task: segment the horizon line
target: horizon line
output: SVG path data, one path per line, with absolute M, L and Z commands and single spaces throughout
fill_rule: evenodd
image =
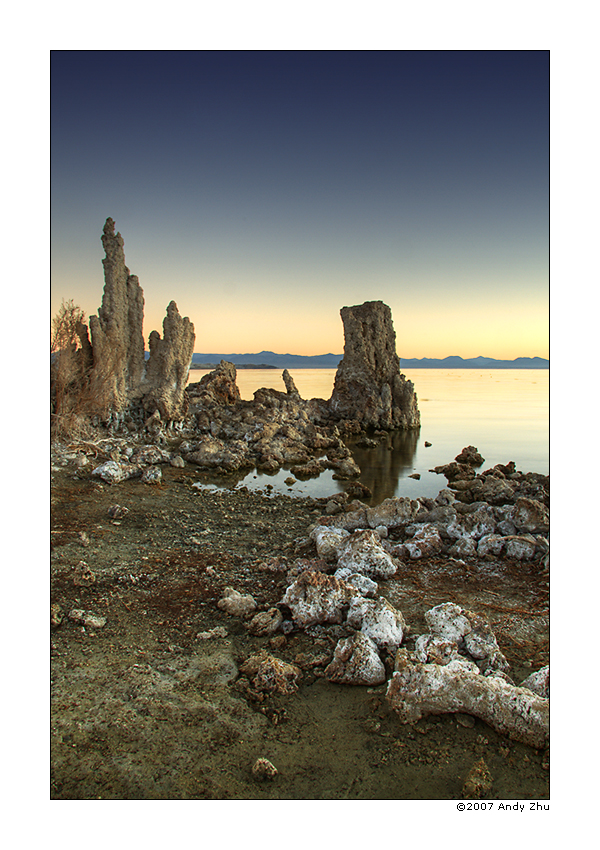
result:
M 338 357 L 342 358 L 344 354 L 330 352 L 312 355 L 307 355 L 297 354 L 290 352 L 280 353 L 267 350 L 263 350 L 259 352 L 193 352 L 194 355 L 213 356 L 224 356 L 225 354 L 238 357 L 241 356 L 272 355 L 280 357 L 301 357 L 305 358 L 328 357 Z M 468 361 L 481 359 L 512 362 L 521 359 L 535 359 L 549 361 L 549 357 L 542 357 L 538 355 L 520 355 L 514 358 L 484 356 L 480 355 L 473 357 L 464 357 L 460 355 L 447 355 L 444 357 L 431 357 L 425 356 L 420 358 L 397 355 L 401 360 L 435 360 L 458 359 Z

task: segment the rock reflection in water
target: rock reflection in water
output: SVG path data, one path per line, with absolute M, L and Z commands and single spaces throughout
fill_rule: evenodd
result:
M 393 431 L 380 438 L 377 446 L 372 448 L 365 448 L 357 445 L 361 438 L 346 439 L 346 443 L 352 452 L 353 457 L 361 470 L 360 482 L 368 487 L 373 493 L 372 504 L 378 504 L 384 499 L 393 497 L 400 479 L 409 475 L 414 471 L 414 462 L 420 433 L 420 429 L 406 431 Z
M 365 436 L 351 437 L 344 440 L 361 470 L 359 481 L 370 489 L 373 496 L 363 501 L 376 505 L 385 499 L 394 497 L 400 480 L 414 472 L 420 430 L 408 431 L 392 431 L 379 438 L 376 447 L 367 448 L 357 445 Z M 281 468 L 277 473 L 268 473 L 254 469 L 231 473 L 225 477 L 206 471 L 193 470 L 199 479 L 197 486 L 232 489 L 243 486 L 251 490 L 264 490 L 268 493 L 304 497 L 322 498 L 345 490 L 351 482 L 333 479 L 333 470 L 326 470 L 314 478 L 296 480 L 292 487 L 287 482 L 291 475 L 289 468 Z M 442 488 L 440 483 L 435 492 Z

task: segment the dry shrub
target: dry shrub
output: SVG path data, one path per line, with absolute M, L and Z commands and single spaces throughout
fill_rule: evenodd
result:
M 72 301 L 63 302 L 53 321 L 51 343 L 51 434 L 53 438 L 62 439 L 85 435 L 88 429 L 90 372 L 92 364 L 92 358 L 84 312 Z
M 89 338 L 84 312 L 71 300 L 64 302 L 54 319 L 51 343 L 51 437 L 60 440 L 84 439 L 92 434 L 91 419 L 97 415 L 104 422 L 113 412 L 121 410 L 126 406 L 128 399 L 122 365 L 124 354 L 121 346 L 113 340 L 102 347 L 102 356 L 95 358 Z

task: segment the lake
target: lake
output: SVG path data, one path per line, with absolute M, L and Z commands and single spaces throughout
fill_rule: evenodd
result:
M 421 414 L 420 431 L 391 434 L 377 449 L 362 449 L 347 441 L 362 472 L 359 480 L 373 490 L 373 503 L 392 496 L 434 496 L 447 484 L 444 476 L 429 472 L 434 467 L 450 462 L 467 445 L 474 445 L 486 460 L 482 469 L 513 460 L 519 470 L 549 474 L 549 370 L 407 369 L 404 373 L 414 384 Z M 346 483 L 333 480 L 329 470 L 316 479 L 299 481 L 290 488 L 284 482 L 290 472 L 282 470 L 274 475 L 253 472 L 239 478 L 238 484 L 259 490 L 269 484 L 274 492 L 317 497 L 327 496 L 344 489 Z M 290 369 L 290 373 L 302 398 L 330 398 L 336 369 Z M 259 387 L 271 387 L 285 392 L 281 369 L 265 370 L 237 370 L 237 381 L 242 398 L 250 400 Z M 189 381 L 197 381 L 210 370 L 191 370 Z M 420 480 L 409 478 L 410 474 L 420 474 Z M 426 441 L 433 445 L 425 448 Z

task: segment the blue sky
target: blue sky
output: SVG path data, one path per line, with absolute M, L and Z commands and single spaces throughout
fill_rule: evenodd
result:
M 304 354 L 343 351 L 342 306 L 380 299 L 391 306 L 400 357 L 548 356 L 548 284 L 549 55 L 543 51 L 53 51 L 51 61 L 51 134 L 52 314 L 64 299 L 72 298 L 90 315 L 100 307 L 103 286 L 101 232 L 106 217 L 112 216 L 124 238 L 127 265 L 139 277 L 146 299 L 145 334 L 161 329 L 166 307 L 172 298 L 195 325 L 197 352 L 255 352 L 263 349 Z

